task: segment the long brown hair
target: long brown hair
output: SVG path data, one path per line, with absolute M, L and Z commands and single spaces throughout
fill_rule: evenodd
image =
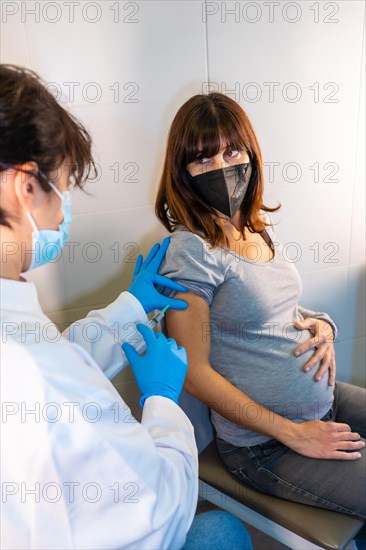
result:
M 156 215 L 170 233 L 180 225 L 195 233 L 200 233 L 210 242 L 211 246 L 228 245 L 222 221 L 217 217 L 214 209 L 201 200 L 190 186 L 186 166 L 192 162 L 199 156 L 210 158 L 219 152 L 223 141 L 229 146 L 239 150 L 246 150 L 250 158 L 252 166 L 252 173 L 245 199 L 240 208 L 240 216 L 243 239 L 245 227 L 252 232 L 262 232 L 268 224 L 260 218 L 260 209 L 271 213 L 281 207 L 270 208 L 263 204 L 264 181 L 260 148 L 252 126 L 244 110 L 233 100 L 223 94 L 214 92 L 206 95 L 196 95 L 191 98 L 179 109 L 170 128 L 164 165 L 155 206 Z

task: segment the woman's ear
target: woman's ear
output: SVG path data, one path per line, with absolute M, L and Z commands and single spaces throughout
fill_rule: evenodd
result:
M 16 172 L 14 176 L 14 192 L 20 206 L 26 211 L 30 211 L 37 207 L 41 199 L 39 184 L 35 175 L 39 169 L 35 162 L 27 162 L 15 168 Z

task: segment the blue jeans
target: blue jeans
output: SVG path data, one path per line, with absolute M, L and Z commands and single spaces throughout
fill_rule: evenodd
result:
M 366 448 L 361 450 L 361 458 L 353 461 L 315 459 L 303 456 L 293 451 L 275 439 L 259 445 L 248 447 L 238 447 L 217 438 L 217 444 L 221 457 L 230 471 L 242 481 L 260 491 L 288 500 L 332 510 L 353 516 L 366 521 L 366 487 L 365 483 L 366 465 Z M 339 382 L 335 386 L 333 407 L 322 420 L 346 423 L 351 427 L 352 431 L 357 432 L 365 439 L 366 435 L 366 389 Z
M 253 548 L 248 532 L 242 523 L 236 518 L 227 512 L 219 511 L 213 511 L 211 512 L 201 513 L 196 516 L 188 533 L 185 545 L 182 550 L 222 550 L 226 548 L 230 548 L 230 550 L 253 550 Z

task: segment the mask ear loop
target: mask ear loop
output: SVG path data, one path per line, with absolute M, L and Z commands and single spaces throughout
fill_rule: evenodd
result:
M 35 222 L 30 212 L 28 211 L 27 210 L 26 214 L 32 226 L 33 230 L 37 235 L 39 234 L 39 230 L 35 223 Z M 29 193 L 32 189 L 32 186 L 29 182 L 27 185 L 27 190 Z
M 39 231 L 30 212 L 28 211 L 27 210 L 26 214 L 32 226 L 34 232 L 38 235 Z
M 48 180 L 47 176 L 40 170 L 39 169 L 39 174 L 50 186 L 56 193 L 63 203 L 64 199 L 63 195 L 52 182 Z M 38 236 L 39 231 L 30 212 L 28 210 L 27 215 L 27 216 L 31 224 L 33 229 L 36 233 Z M 29 190 L 28 186 L 26 190 Z
M 48 181 L 48 183 L 53 190 L 54 190 L 61 200 L 62 202 L 63 200 L 64 199 L 62 194 L 54 184 L 50 181 Z
M 49 179 L 45 173 L 41 170 L 38 171 L 38 176 L 40 176 L 56 193 L 60 198 L 63 202 L 63 196 L 61 192 L 59 190 Z

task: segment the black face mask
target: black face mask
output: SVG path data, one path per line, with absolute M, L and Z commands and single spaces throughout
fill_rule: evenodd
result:
M 193 189 L 202 200 L 230 218 L 234 216 L 240 207 L 247 191 L 252 171 L 251 162 L 235 165 L 216 170 L 206 172 L 206 173 L 189 177 Z

